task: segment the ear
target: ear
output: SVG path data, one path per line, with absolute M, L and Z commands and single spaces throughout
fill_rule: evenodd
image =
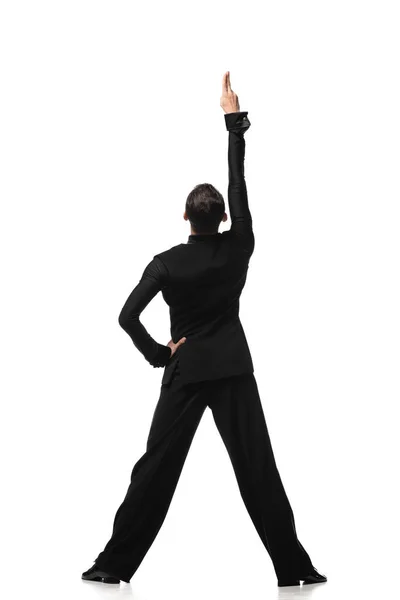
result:
M 188 220 L 188 216 L 186 212 L 186 209 L 183 215 L 184 220 L 188 221 L 186 220 Z
M 228 217 L 227 218 L 227 213 L 225 212 L 222 218 L 222 222 L 225 222 L 226 221 Z

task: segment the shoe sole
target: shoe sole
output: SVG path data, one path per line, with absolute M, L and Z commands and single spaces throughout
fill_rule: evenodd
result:
M 282 582 L 278 582 L 278 587 L 294 586 L 299 585 L 300 585 L 300 580 L 290 580 L 292 581 Z
M 92 578 L 88 578 L 82 577 L 82 579 L 86 581 L 99 582 L 109 584 L 119 584 L 120 580 L 116 578 L 112 577 L 103 577 L 97 576 Z
M 295 586 L 300 585 L 300 580 L 290 580 L 286 581 L 278 581 L 278 587 Z M 303 581 L 303 585 L 308 585 L 320 583 L 324 583 L 328 580 L 317 581 L 313 581 L 301 580 Z

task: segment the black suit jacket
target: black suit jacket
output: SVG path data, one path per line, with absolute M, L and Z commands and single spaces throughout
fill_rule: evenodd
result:
M 134 344 L 153 367 L 165 367 L 161 384 L 168 383 L 178 362 L 183 383 L 215 379 L 254 371 L 251 355 L 239 316 L 239 299 L 246 281 L 249 261 L 254 249 L 254 237 L 244 172 L 245 144 L 244 133 L 251 126 L 245 110 L 224 115 L 226 128 L 229 132 L 228 159 L 229 182 L 228 187 L 228 200 L 231 219 L 231 228 L 221 233 L 209 234 L 190 234 L 188 240 L 154 256 L 151 262 L 147 265 L 139 282 L 126 301 L 119 316 L 119 324 L 130 336 Z M 187 338 L 172 356 L 169 346 L 157 343 L 150 335 L 140 321 L 140 314 L 160 290 L 169 307 L 171 337 L 176 344 L 183 336 Z

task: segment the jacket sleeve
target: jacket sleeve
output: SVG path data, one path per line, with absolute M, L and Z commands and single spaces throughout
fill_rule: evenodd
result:
M 249 254 L 251 255 L 254 249 L 254 235 L 252 227 L 252 217 L 249 208 L 247 190 L 244 171 L 245 149 L 245 143 L 244 134 L 251 124 L 247 116 L 248 111 L 240 111 L 236 112 L 224 114 L 226 127 L 229 132 L 228 157 L 229 185 L 228 183 L 228 200 L 231 219 L 231 225 L 230 232 L 238 239 Z
M 120 313 L 118 321 L 120 325 L 131 338 L 136 347 L 153 367 L 162 367 L 166 365 L 171 355 L 171 347 L 157 343 L 150 335 L 139 319 L 140 314 L 161 289 L 165 284 L 168 273 L 163 263 L 158 257 L 154 257 L 146 267 L 139 282 L 133 290 L 126 301 Z

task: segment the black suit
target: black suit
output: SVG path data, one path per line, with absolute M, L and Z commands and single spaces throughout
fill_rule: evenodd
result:
M 297 538 L 293 514 L 276 465 L 254 374 L 252 359 L 239 316 L 239 299 L 245 283 L 250 259 L 254 249 L 254 237 L 244 172 L 245 143 L 244 133 L 250 126 L 246 111 L 225 114 L 225 122 L 229 135 L 228 159 L 229 171 L 228 201 L 232 224 L 230 230 L 222 233 L 189 235 L 188 241 L 156 255 L 144 270 L 141 280 L 129 296 L 119 316 L 119 323 L 130 336 L 135 345 L 153 367 L 164 367 L 160 395 L 151 424 L 146 451 L 133 468 L 127 493 L 115 516 L 112 537 L 95 561 L 101 569 L 125 581 L 129 581 L 153 542 L 166 515 L 195 432 L 206 406 L 212 410 L 214 419 L 231 459 L 242 497 L 252 520 L 271 558 L 278 578 L 306 575 L 312 568 L 311 560 Z M 171 358 L 171 348 L 155 341 L 140 322 L 139 315 L 160 290 L 170 308 L 171 336 L 176 344 L 182 336 L 187 338 Z

